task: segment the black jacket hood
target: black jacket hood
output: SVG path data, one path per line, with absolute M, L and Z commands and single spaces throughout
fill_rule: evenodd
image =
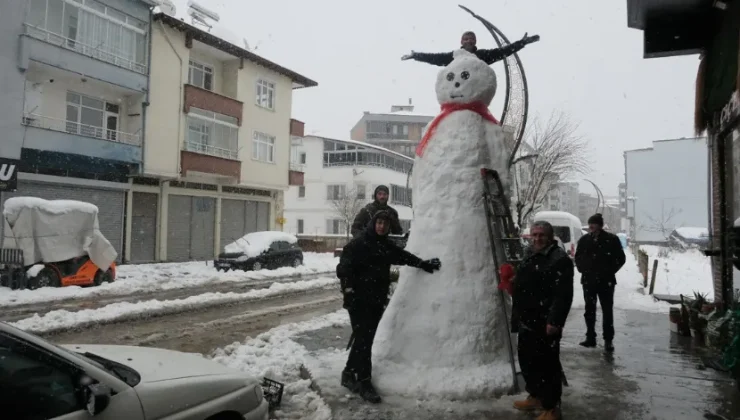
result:
M 389 222 L 392 220 L 391 214 L 387 211 L 383 210 L 378 210 L 373 216 L 367 226 L 366 233 L 368 237 L 375 238 L 386 238 L 390 232 L 390 228 L 385 235 L 378 235 L 375 229 L 376 221 L 379 219 L 383 219 Z
M 373 194 L 373 201 L 378 202 L 377 199 L 377 193 L 380 191 L 382 191 L 389 195 L 389 188 L 385 185 L 380 185 L 376 187 Z M 383 204 L 387 206 L 387 202 Z

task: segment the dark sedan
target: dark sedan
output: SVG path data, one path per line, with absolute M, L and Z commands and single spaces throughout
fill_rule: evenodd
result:
M 282 267 L 297 267 L 303 264 L 303 254 L 302 250 L 297 243 L 292 243 L 282 240 L 274 240 L 269 247 L 256 256 L 249 256 L 243 252 L 225 252 L 220 254 L 214 262 L 215 269 L 226 271 L 231 270 L 256 271 L 264 269 L 276 269 Z

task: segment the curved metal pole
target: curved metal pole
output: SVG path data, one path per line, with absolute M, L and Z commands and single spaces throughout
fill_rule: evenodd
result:
M 523 101 L 522 120 L 516 128 L 515 137 L 515 143 L 509 161 L 509 167 L 513 165 L 514 159 L 522 141 L 527 122 L 528 108 L 528 88 L 526 76 L 523 67 L 522 63 L 517 53 L 515 53 L 505 59 L 505 72 L 507 80 L 507 86 L 504 109 L 502 113 L 502 125 L 506 120 L 507 115 L 510 109 L 511 74 L 509 69 L 510 61 L 513 57 L 514 64 L 517 68 L 522 80 L 522 89 Z M 460 4 L 459 7 L 466 11 L 483 24 L 492 36 L 499 47 L 503 46 L 502 39 L 505 44 L 512 44 L 500 30 L 484 18 L 476 14 L 472 10 Z
M 604 208 L 605 203 L 603 198 L 603 194 L 598 186 L 592 181 L 588 179 L 583 179 L 586 181 L 590 183 L 595 189 L 597 193 L 597 204 L 596 208 L 595 213 L 599 213 L 599 207 L 602 207 L 602 211 Z

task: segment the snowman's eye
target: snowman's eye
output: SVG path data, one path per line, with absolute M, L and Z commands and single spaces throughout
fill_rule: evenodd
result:
M 449 82 L 450 81 L 454 80 L 455 75 L 453 75 L 455 74 L 451 72 L 447 74 L 446 78 Z
M 461 74 L 461 78 L 465 80 L 469 79 L 470 75 L 471 74 L 467 71 L 463 71 Z

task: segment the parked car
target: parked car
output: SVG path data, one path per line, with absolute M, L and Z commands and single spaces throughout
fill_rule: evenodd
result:
M 297 237 L 289 233 L 277 231 L 263 231 L 250 233 L 225 246 L 223 251 L 214 262 L 215 269 L 225 271 L 232 270 L 255 271 L 263 269 L 276 269 L 282 267 L 297 267 L 303 264 L 303 253 L 297 242 Z
M 0 407 L 13 418 L 78 420 L 91 418 L 141 420 L 172 418 L 195 420 L 208 420 L 241 418 L 249 420 L 267 420 L 269 404 L 257 379 L 194 354 L 154 348 L 111 345 L 56 345 L 0 321 Z

